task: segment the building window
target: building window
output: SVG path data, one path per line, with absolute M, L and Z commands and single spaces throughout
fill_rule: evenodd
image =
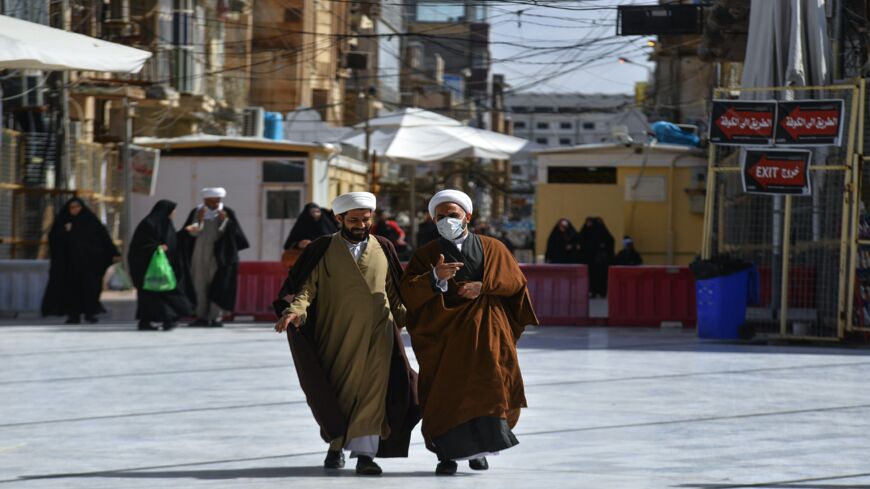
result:
M 593 122 L 584 122 L 582 127 L 583 127 L 584 130 L 594 130 L 595 128 L 595 123 Z
M 560 125 L 560 129 L 562 129 L 569 130 L 573 128 L 573 124 L 570 122 L 561 122 Z
M 312 89 L 312 108 L 319 113 L 322 121 L 327 122 L 327 117 L 329 109 L 329 91 L 325 89 Z
M 301 211 L 301 190 L 269 190 L 266 194 L 267 219 L 296 219 Z
M 515 113 L 525 113 L 529 112 L 528 107 L 522 106 L 512 106 L 510 110 Z
M 523 173 L 523 171 L 522 166 L 518 165 L 513 165 L 512 168 L 512 174 L 515 175 L 522 175 Z
M 549 123 L 547 122 L 539 122 L 536 124 L 536 128 L 539 129 L 549 129 Z
M 548 167 L 547 183 L 562 184 L 617 184 L 617 179 L 616 168 L 575 167 Z
M 546 138 L 536 138 L 536 140 L 535 140 L 537 144 L 546 145 L 548 144 L 548 139 Z
M 522 129 L 526 128 L 526 122 L 524 121 L 515 121 L 514 124 L 514 128 L 517 129 Z
M 559 140 L 559 144 L 564 146 L 568 146 L 572 145 L 571 139 L 569 138 L 560 138 Z
M 303 21 L 302 12 L 300 9 L 294 8 L 287 8 L 284 12 L 284 23 L 299 23 Z
M 264 161 L 262 166 L 263 170 L 263 183 L 305 183 L 305 163 L 301 161 Z
M 535 106 L 533 110 L 537 113 L 551 113 L 555 112 L 554 108 L 553 107 L 539 106 Z

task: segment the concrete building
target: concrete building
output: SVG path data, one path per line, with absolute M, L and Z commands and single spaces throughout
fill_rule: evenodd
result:
M 401 101 L 402 44 L 406 30 L 405 5 L 399 2 L 388 0 L 351 2 L 349 19 L 351 37 L 348 42 L 344 65 L 347 69 L 345 83 L 344 116 L 344 125 L 352 126 L 377 115 L 378 109 L 384 104 L 399 105 Z
M 529 150 L 515 156 L 511 162 L 511 187 L 515 193 L 510 203 L 511 214 L 518 217 L 531 217 L 534 198 L 534 185 L 538 180 L 537 168 L 532 152 L 548 148 L 566 148 L 587 144 L 598 144 L 632 140 L 640 142 L 646 141 L 647 121 L 642 112 L 634 106 L 634 97 L 629 95 L 582 94 L 578 93 L 509 93 L 504 96 L 503 104 L 514 136 L 530 140 Z
M 651 145 L 606 143 L 544 150 L 536 153 L 539 179 L 536 189 L 535 219 L 537 223 L 536 236 L 536 255 L 543 256 L 551 228 L 560 218 L 568 218 L 579 229 L 587 217 L 601 217 L 616 241 L 616 251 L 620 251 L 622 235 L 631 235 L 646 264 L 672 265 L 689 263 L 700 253 L 701 247 L 707 165 L 705 153 L 698 149 L 681 146 L 658 144 Z
M 304 106 L 319 110 L 324 121 L 339 124 L 343 121 L 344 89 L 344 57 L 348 44 L 350 2 L 318 2 L 314 0 L 258 0 L 252 3 L 255 29 L 253 30 L 250 105 L 262 107 L 268 111 L 285 112 Z
M 408 41 L 405 47 L 406 59 L 402 76 L 402 103 L 407 106 L 415 106 L 437 111 L 459 120 L 469 120 L 473 126 L 486 127 L 490 88 L 490 64 L 488 10 L 487 2 L 477 1 L 458 3 L 448 0 L 415 0 L 407 8 Z
M 202 187 L 222 186 L 228 190 L 227 205 L 235 209 L 252 247 L 241 253 L 241 259 L 248 261 L 274 261 L 280 259 L 284 241 L 304 205 L 311 201 L 328 208 L 335 196 L 346 192 L 367 190 L 367 167 L 360 162 L 338 155 L 334 146 L 326 144 L 279 141 L 260 138 L 243 138 L 198 135 L 171 139 L 138 138 L 136 144 L 161 150 L 156 189 L 153 196 L 133 194 L 131 218 L 136 224 L 148 213 L 155 202 L 165 198 L 179 203 L 174 222 L 178 228 L 187 216 L 187 212 L 201 201 L 199 192 Z

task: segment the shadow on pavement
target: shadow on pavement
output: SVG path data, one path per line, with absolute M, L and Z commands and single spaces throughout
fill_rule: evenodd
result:
M 246 479 L 265 478 L 324 478 L 347 477 L 361 477 L 369 479 L 378 477 L 356 476 L 351 462 L 346 469 L 340 470 L 326 470 L 322 466 L 270 467 L 227 469 L 192 470 L 168 471 L 146 471 L 140 472 L 128 471 L 59 474 L 28 476 L 22 476 L 18 480 L 29 480 L 75 478 L 109 478 L 132 479 L 181 479 L 186 478 L 208 480 Z M 436 476 L 434 471 L 391 472 L 387 469 L 380 477 L 391 478 L 418 477 Z M 466 477 L 474 475 L 469 473 L 457 473 L 454 477 Z

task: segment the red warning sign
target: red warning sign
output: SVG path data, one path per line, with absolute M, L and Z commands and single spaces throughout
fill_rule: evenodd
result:
M 775 135 L 775 145 L 824 146 L 839 146 L 841 141 L 844 100 L 801 100 L 779 102 L 778 114 Z
M 806 196 L 811 194 L 809 170 L 811 152 L 807 150 L 786 150 L 760 149 L 758 150 L 745 150 L 741 162 L 744 191 L 750 193 Z
M 713 100 L 709 139 L 712 143 L 722 145 L 767 145 L 772 143 L 774 136 L 774 122 L 776 118 L 777 105 L 775 101 L 747 101 Z

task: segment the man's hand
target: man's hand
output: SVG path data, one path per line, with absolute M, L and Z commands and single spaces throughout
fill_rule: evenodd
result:
M 465 265 L 460 262 L 451 262 L 445 263 L 445 258 L 443 254 L 441 254 L 435 266 L 435 273 L 439 281 L 448 280 L 456 275 L 457 271 Z
M 225 221 L 227 218 L 227 214 L 224 210 L 220 210 L 218 214 L 218 219 L 221 221 Z
M 189 233 L 195 233 L 198 231 L 198 227 L 197 224 L 192 224 L 187 226 L 183 229 Z
M 467 282 L 460 285 L 457 291 L 458 295 L 466 299 L 473 300 L 480 296 L 482 287 L 482 282 Z
M 197 219 L 198 221 L 202 221 L 204 218 L 207 208 L 203 206 L 197 213 Z
M 297 248 L 302 249 L 306 248 L 311 242 L 311 240 L 303 239 L 304 240 L 300 240 L 297 244 Z
M 284 314 L 276 323 L 275 328 L 276 333 L 281 333 L 285 332 L 289 327 L 291 323 L 298 329 L 301 325 L 301 320 L 299 316 L 295 313 Z
M 65 231 L 70 232 L 72 228 L 72 223 L 68 223 L 70 222 L 66 223 L 65 222 L 64 227 Z

